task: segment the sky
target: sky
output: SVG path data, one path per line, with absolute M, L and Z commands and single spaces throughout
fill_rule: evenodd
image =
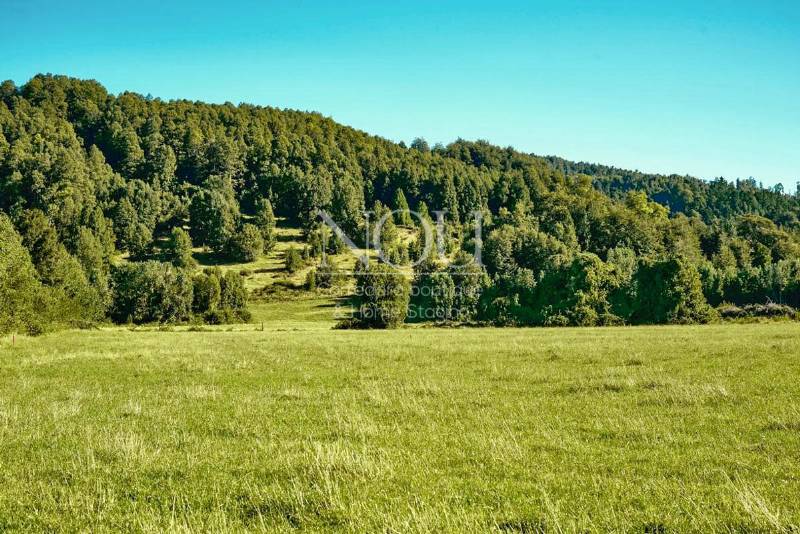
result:
M 767 185 L 780 183 L 793 192 L 800 170 L 800 1 L 572 1 L 473 0 L 331 1 L 294 0 L 249 2 L 164 1 L 114 2 L 4 0 L 0 22 L 0 79 L 13 79 L 19 86 L 40 71 L 98 80 L 113 94 L 128 90 L 155 97 L 254 104 L 315 111 L 348 125 L 397 141 L 420 137 L 445 144 L 458 138 L 479 139 L 529 152 L 652 172 L 688 174 L 708 179 L 722 175 L 729 179 L 753 177 Z

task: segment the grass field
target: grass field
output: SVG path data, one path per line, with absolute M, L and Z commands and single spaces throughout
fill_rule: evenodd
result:
M 110 328 L 0 341 L 0 530 L 162 531 L 321 530 L 400 532 L 483 531 L 515 532 L 630 531 L 647 532 L 692 531 L 759 532 L 797 529 L 800 517 L 800 325 L 784 323 L 690 327 L 575 329 L 448 329 L 414 328 L 392 331 L 332 331 L 332 302 L 320 298 L 257 306 L 255 313 L 265 324 L 202 331 Z

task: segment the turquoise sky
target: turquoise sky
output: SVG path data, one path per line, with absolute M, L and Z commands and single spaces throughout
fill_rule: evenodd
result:
M 57 2 L 4 0 L 0 20 L 0 78 L 23 83 L 38 71 L 97 79 L 114 93 L 127 89 L 164 98 L 242 102 L 318 111 L 341 122 L 399 141 L 422 135 L 432 143 L 481 138 L 527 151 L 650 171 L 687 173 L 706 178 L 753 176 L 767 184 L 782 183 L 793 192 L 800 173 L 800 1 L 653 2 L 389 1 L 181 2 Z

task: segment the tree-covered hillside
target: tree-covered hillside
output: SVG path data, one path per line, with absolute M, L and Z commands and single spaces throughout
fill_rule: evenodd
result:
M 556 168 L 570 175 L 585 174 L 592 177 L 597 188 L 612 197 L 621 199 L 631 190 L 644 191 L 654 200 L 668 207 L 672 213 L 698 214 L 706 223 L 745 214 L 759 214 L 793 230 L 800 230 L 800 181 L 794 195 L 787 195 L 780 183 L 772 188 L 763 188 L 754 178 L 738 179 L 732 183 L 721 177 L 709 182 L 688 176 L 649 174 L 596 164 L 570 162 L 558 157 L 547 157 L 548 161 Z
M 447 211 L 446 254 L 417 264 L 414 286 L 434 288 L 426 298 L 411 297 L 410 309 L 432 308 L 436 320 L 482 321 L 503 324 L 597 324 L 711 321 L 717 314 L 711 306 L 777 303 L 800 305 L 800 199 L 748 183 L 703 182 L 684 177 L 656 177 L 528 155 L 482 143 L 461 141 L 431 148 L 421 139 L 408 147 L 343 126 L 319 114 L 255 106 L 160 100 L 129 93 L 110 95 L 98 82 L 39 75 L 20 87 L 5 81 L 0 90 L 0 330 L 38 330 L 55 323 L 80 324 L 104 320 L 181 322 L 197 316 L 214 322 L 247 319 L 241 282 L 219 272 L 196 273 L 190 248 L 202 245 L 215 255 L 250 261 L 271 247 L 276 214 L 305 229 L 312 258 L 320 245 L 315 210 L 323 209 L 355 240 L 387 209 L 413 209 L 426 217 L 438 210 Z M 421 240 L 407 242 L 386 226 L 381 246 L 393 263 L 406 264 L 421 257 Z M 483 213 L 483 266 L 472 261 L 475 211 Z M 417 220 L 400 214 L 390 223 L 420 234 Z M 364 278 L 390 283 L 391 273 L 375 273 Z

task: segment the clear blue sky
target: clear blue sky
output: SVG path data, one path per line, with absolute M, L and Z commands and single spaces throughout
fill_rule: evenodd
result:
M 423 136 L 432 143 L 481 138 L 527 151 L 650 171 L 687 173 L 706 178 L 722 175 L 728 178 L 753 176 L 767 184 L 781 182 L 793 191 L 800 174 L 800 11 L 799 1 L 555 1 L 389 1 L 171 2 L 107 2 L 4 0 L 0 25 L 0 78 L 23 83 L 38 71 L 97 79 L 113 92 L 132 90 L 166 99 L 185 98 L 216 102 L 243 102 L 318 111 L 341 122 L 398 141 Z

